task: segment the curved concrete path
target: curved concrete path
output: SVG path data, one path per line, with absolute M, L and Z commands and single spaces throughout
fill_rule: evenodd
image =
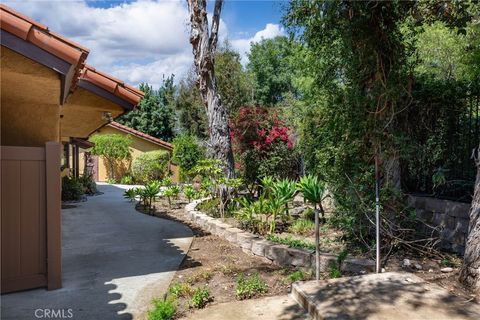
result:
M 63 318 L 78 319 L 139 319 L 150 306 L 151 297 L 162 297 L 190 246 L 193 234 L 189 228 L 179 223 L 142 214 L 135 210 L 133 204 L 123 199 L 122 194 L 126 186 L 101 184 L 98 189 L 105 194 L 87 198 L 87 202 L 73 204 L 77 207 L 62 210 L 62 238 L 63 288 L 52 291 L 41 289 L 3 295 L 1 296 L 1 319 L 37 319 L 41 314 L 44 319 L 46 310 L 63 311 Z

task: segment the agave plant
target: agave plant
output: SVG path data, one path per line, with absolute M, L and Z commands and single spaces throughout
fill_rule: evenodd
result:
M 131 188 L 127 190 L 126 189 L 123 195 L 123 197 L 127 199 L 131 202 L 132 202 L 136 199 L 137 195 L 137 188 Z
M 309 202 L 313 204 L 315 209 L 319 209 L 322 216 L 322 220 L 325 220 L 323 207 L 322 202 L 324 198 L 325 191 L 325 187 L 323 183 L 315 176 L 311 175 L 308 175 L 301 178 L 299 182 L 297 183 L 297 187 L 298 191 L 302 193 L 305 199 Z
M 279 180 L 275 182 L 272 186 L 272 191 L 273 197 L 281 199 L 284 203 L 286 213 L 289 214 L 289 210 L 288 203 L 292 200 L 295 195 L 297 191 L 296 185 L 294 181 L 287 179 L 282 179 L 284 180 Z
M 263 191 L 262 194 L 263 194 L 267 197 L 270 196 L 274 182 L 273 178 L 269 176 L 265 176 L 265 177 L 261 179 L 261 183 Z
M 175 198 L 177 198 L 179 193 L 180 193 L 180 188 L 174 184 L 163 191 L 163 194 L 166 198 L 167 196 L 168 203 L 170 210 L 172 207 L 172 197 Z
M 145 185 L 145 186 L 142 190 L 142 194 L 146 200 L 146 204 L 148 205 L 149 211 L 152 207 L 152 204 L 155 199 L 161 188 L 161 185 L 159 181 L 153 181 Z
M 196 193 L 195 189 L 191 185 L 187 185 L 183 187 L 183 193 L 188 200 L 188 202 L 191 202 L 191 199 L 195 197 Z

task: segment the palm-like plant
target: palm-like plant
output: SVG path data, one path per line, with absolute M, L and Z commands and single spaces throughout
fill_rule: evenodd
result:
M 132 202 L 136 199 L 137 193 L 136 188 L 131 188 L 127 190 L 126 189 L 123 195 L 123 197 L 127 199 L 131 202 Z
M 145 185 L 145 186 L 142 191 L 143 196 L 147 199 L 147 203 L 149 210 L 152 208 L 152 204 L 155 199 L 155 198 L 160 191 L 161 187 L 161 185 L 159 181 L 153 181 Z
M 284 180 L 279 180 L 274 183 L 272 187 L 272 191 L 273 197 L 281 199 L 284 202 L 285 210 L 288 216 L 289 212 L 288 203 L 292 200 L 295 195 L 297 191 L 296 185 L 294 181 L 287 179 L 282 179 Z
M 301 178 L 297 184 L 297 188 L 299 192 L 301 192 L 306 200 L 314 205 L 314 208 L 317 209 L 317 205 L 319 210 L 322 215 L 322 220 L 325 220 L 323 207 L 322 202 L 324 198 L 325 191 L 325 187 L 323 183 L 315 176 L 311 175 L 308 175 Z
M 183 187 L 183 192 L 185 196 L 188 200 L 188 202 L 191 202 L 191 199 L 194 198 L 196 193 L 194 187 L 190 185 L 187 185 Z
M 298 190 L 302 193 L 305 199 L 314 205 L 315 211 L 317 210 L 317 204 L 322 215 L 322 220 L 325 221 L 324 212 L 322 204 L 322 200 L 324 199 L 325 187 L 323 183 L 315 176 L 311 175 L 308 175 L 301 178 L 297 185 Z M 319 280 L 320 274 L 320 266 L 319 243 L 319 219 L 318 214 L 319 213 L 315 212 L 315 244 L 316 266 L 316 279 Z
M 172 198 L 177 198 L 179 193 L 180 193 L 180 188 L 174 184 L 163 191 L 163 195 L 166 197 L 167 197 L 168 204 L 170 209 L 172 208 Z

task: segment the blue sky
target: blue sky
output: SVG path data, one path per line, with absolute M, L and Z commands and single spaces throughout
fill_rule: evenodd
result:
M 7 0 L 3 3 L 49 26 L 50 30 L 63 35 L 90 49 L 90 53 L 87 62 L 97 68 L 112 74 L 131 84 L 136 85 L 141 82 L 148 82 L 158 87 L 166 75 L 175 74 L 177 82 L 187 74 L 193 63 L 191 47 L 188 41 L 188 13 L 186 1 L 162 0 L 108 1 L 72 0 Z M 264 38 L 271 38 L 285 33 L 280 23 L 284 1 L 238 1 L 226 0 L 221 14 L 220 39 L 228 38 L 232 45 L 241 55 L 244 65 L 248 60 L 247 55 L 251 42 L 257 42 Z M 215 2 L 211 1 L 208 4 L 210 11 Z

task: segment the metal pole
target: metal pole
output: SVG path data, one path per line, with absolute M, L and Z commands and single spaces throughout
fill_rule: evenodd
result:
M 316 204 L 314 205 L 315 211 L 314 209 L 315 215 L 315 248 L 316 268 L 316 280 L 320 280 L 320 262 L 319 243 L 319 216 L 320 212 L 315 208 L 317 208 Z
M 375 182 L 376 204 L 376 257 L 376 273 L 380 273 L 380 196 L 379 192 L 380 190 L 379 181 L 380 179 L 379 174 L 378 153 L 375 156 Z

